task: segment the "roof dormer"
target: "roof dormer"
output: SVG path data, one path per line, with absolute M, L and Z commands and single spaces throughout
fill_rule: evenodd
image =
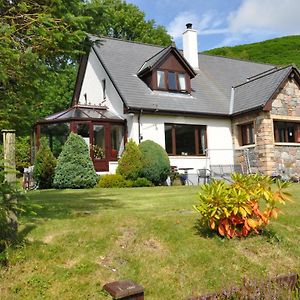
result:
M 158 90 L 172 92 L 191 93 L 191 79 L 197 75 L 194 70 L 187 61 L 178 50 L 176 47 L 170 46 L 165 48 L 146 61 L 145 62 L 138 72 L 138 76 L 153 90 Z

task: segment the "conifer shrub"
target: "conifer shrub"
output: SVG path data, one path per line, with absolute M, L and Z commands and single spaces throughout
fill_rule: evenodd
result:
M 89 152 L 88 147 L 82 137 L 74 133 L 70 133 L 69 137 L 63 147 L 62 151 L 58 157 L 57 166 L 55 170 L 54 183 L 54 187 L 59 189 L 68 188 L 91 188 L 95 186 L 98 181 L 98 177 L 95 171 Z
M 142 163 L 141 176 L 139 177 L 143 177 L 151 181 L 155 185 L 159 185 L 164 183 L 170 173 L 171 168 L 169 159 L 167 154 L 165 150 L 158 144 L 150 140 L 146 140 L 139 145 L 139 148 L 142 154 Z
M 56 159 L 52 153 L 46 139 L 45 138 L 41 138 L 40 142 L 40 146 L 35 159 L 33 172 L 33 176 L 37 184 L 40 189 L 45 189 L 53 187 L 53 182 L 55 171 L 56 163 Z
M 142 154 L 139 148 L 136 143 L 132 140 L 129 140 L 125 147 L 125 150 L 122 156 L 118 162 L 118 166 L 116 172 L 124 177 L 125 179 L 130 180 L 136 180 L 140 175 L 141 170 L 142 166 Z

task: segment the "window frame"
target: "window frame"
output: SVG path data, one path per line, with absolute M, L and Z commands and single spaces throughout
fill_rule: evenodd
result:
M 175 92 L 184 93 L 189 93 L 188 84 L 187 73 L 182 71 L 169 70 L 163 69 L 156 69 L 155 72 L 155 89 L 158 90 Z M 174 73 L 175 75 L 175 79 L 176 87 L 175 89 L 171 89 L 169 86 L 169 73 Z M 164 88 L 158 86 L 158 72 L 163 72 L 164 74 Z M 185 89 L 180 89 L 179 74 L 180 74 L 184 75 L 185 83 Z
M 168 153 L 166 148 L 167 155 L 169 156 L 207 156 L 207 154 L 205 151 L 206 148 L 207 150 L 207 125 L 202 125 L 186 124 L 170 123 L 166 123 L 164 124 L 165 134 L 165 145 L 167 145 L 166 136 L 166 126 L 171 126 L 171 142 L 172 152 Z M 176 126 L 188 126 L 194 128 L 194 135 L 195 141 L 194 139 L 195 147 L 195 154 L 188 155 L 178 154 L 176 152 Z M 200 133 L 203 129 L 205 130 L 204 139 L 204 153 L 199 151 L 201 147 L 201 142 Z
M 249 122 L 247 123 L 241 124 L 239 125 L 240 137 L 240 145 L 242 146 L 246 146 L 255 145 L 255 139 L 254 126 L 254 122 Z
M 300 143 L 300 122 L 276 120 L 275 119 L 273 123 L 274 131 L 274 139 L 275 143 Z M 293 141 L 289 141 L 289 129 L 293 127 L 293 134 L 294 136 Z M 284 134 L 283 137 L 283 141 L 280 132 L 282 129 Z

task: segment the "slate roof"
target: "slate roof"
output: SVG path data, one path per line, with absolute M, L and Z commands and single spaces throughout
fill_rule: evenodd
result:
M 143 68 L 151 66 L 166 53 L 169 47 L 165 48 L 146 44 L 130 42 L 117 39 L 90 36 L 91 41 L 101 40 L 94 44 L 93 49 L 112 80 L 126 106 L 130 110 L 140 109 L 166 112 L 222 115 L 227 116 L 258 107 L 265 103 L 288 73 L 290 68 L 277 69 L 272 65 L 256 63 L 204 54 L 199 53 L 199 70 L 197 76 L 191 80 L 192 90 L 190 95 L 157 91 L 152 91 L 137 75 Z M 232 86 L 235 90 L 232 96 Z

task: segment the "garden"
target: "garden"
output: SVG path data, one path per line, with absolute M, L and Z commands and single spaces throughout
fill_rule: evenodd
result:
M 0 291 L 2 299 L 57 299 L 110 299 L 102 290 L 102 286 L 108 282 L 121 279 L 130 279 L 144 286 L 146 299 L 185 299 L 191 295 L 200 295 L 241 283 L 244 277 L 251 279 L 260 279 L 293 272 L 299 272 L 300 242 L 300 200 L 299 185 L 294 184 L 288 189 L 295 197 L 294 202 L 279 207 L 285 212 L 270 223 L 266 230 L 260 235 L 251 235 L 246 238 L 228 239 L 201 228 L 198 223 L 199 215 L 193 207 L 198 201 L 199 187 L 178 186 L 174 187 L 162 187 L 68 190 L 53 190 L 33 191 L 28 194 L 28 203 L 41 205 L 36 216 L 26 214 L 21 218 L 20 233 L 24 238 L 17 246 L 9 249 L 9 267 L 0 271 L 1 282 Z
M 57 160 L 53 155 L 46 140 L 42 140 L 35 162 L 33 173 L 38 189 L 24 193 L 15 184 L 4 181 L 5 172 L 1 172 L 1 183 L 0 222 L 1 227 L 0 252 L 1 299 L 82 299 L 111 299 L 102 287 L 108 282 L 125 279 L 131 279 L 144 287 L 146 299 L 185 299 L 190 296 L 197 296 L 239 286 L 242 294 L 248 293 L 257 294 L 258 287 L 261 299 L 287 297 L 287 291 L 260 284 L 281 274 L 299 273 L 300 264 L 299 257 L 300 205 L 299 184 L 271 180 L 269 176 L 232 174 L 230 183 L 220 179 L 201 186 L 163 186 L 171 170 L 167 154 L 160 146 L 148 140 L 138 145 L 130 140 L 119 162 L 117 174 L 98 176 L 94 171 L 86 143 L 77 134 L 70 134 Z M 291 296 L 297 299 L 300 290 L 296 289 Z

